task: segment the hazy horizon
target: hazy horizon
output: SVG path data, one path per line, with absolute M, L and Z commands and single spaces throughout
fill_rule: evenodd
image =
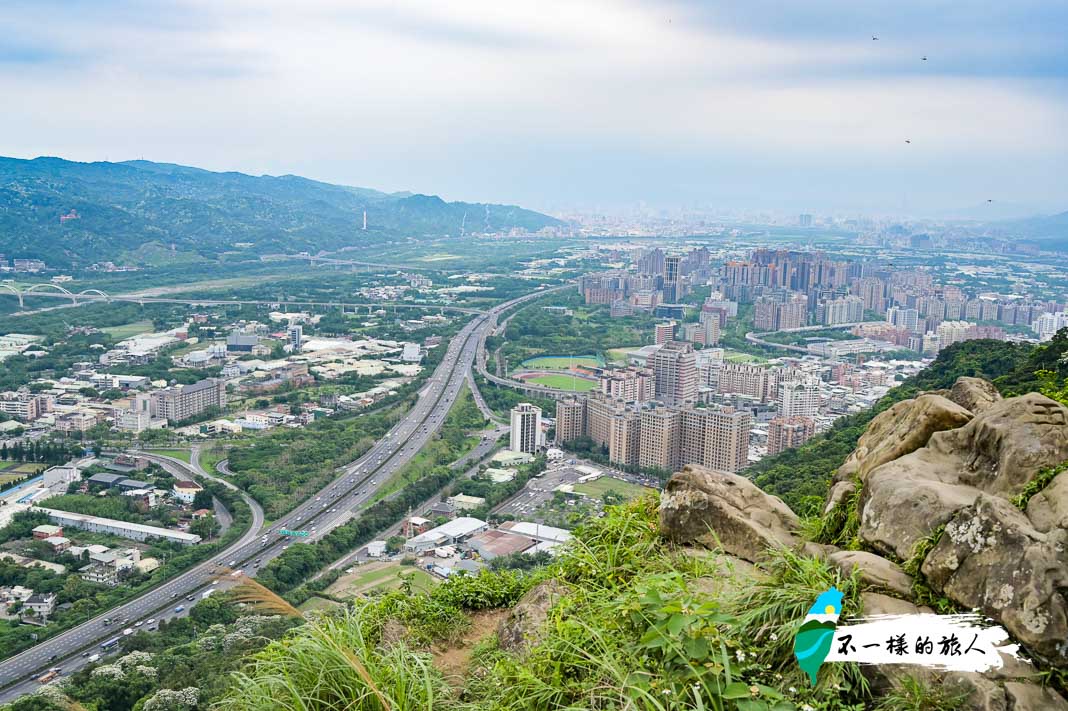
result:
M 911 1 L 875 8 L 837 1 L 784 7 L 758 0 L 741 7 L 719 2 L 543 2 L 534 7 L 482 2 L 438 3 L 310 1 L 295 9 L 279 1 L 210 3 L 188 0 L 152 8 L 126 0 L 104 3 L 15 0 L 0 11 L 0 90 L 14 98 L 0 115 L 0 154 L 24 158 L 51 155 L 78 161 L 143 159 L 255 174 L 290 174 L 346 185 L 437 194 L 448 200 L 512 203 L 537 210 L 662 208 L 757 209 L 821 213 L 841 211 L 939 216 L 995 203 L 990 212 L 1058 212 L 1068 209 L 1062 166 L 1068 163 L 1068 58 L 1061 33 L 1068 22 L 1068 6 L 1052 2 L 974 3 L 937 8 Z

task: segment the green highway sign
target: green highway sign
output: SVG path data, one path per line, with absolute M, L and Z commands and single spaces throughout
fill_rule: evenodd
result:
M 284 536 L 305 537 L 309 537 L 310 535 L 309 531 L 294 531 L 286 529 L 280 529 L 279 534 Z

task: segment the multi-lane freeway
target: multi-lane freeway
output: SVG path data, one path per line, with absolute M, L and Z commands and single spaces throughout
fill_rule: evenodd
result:
M 252 576 L 264 565 L 292 545 L 316 540 L 351 518 L 395 472 L 402 468 L 434 436 L 463 386 L 488 329 L 495 324 L 497 314 L 510 307 L 556 290 L 545 289 L 496 306 L 487 313 L 476 316 L 451 340 L 441 361 L 425 385 L 416 404 L 390 431 L 359 459 L 338 470 L 337 478 L 265 530 L 253 526 L 247 534 L 222 553 L 137 598 L 35 646 L 0 663 L 0 700 L 13 698 L 33 688 L 30 679 L 52 667 L 61 667 L 65 673 L 83 664 L 85 655 L 98 651 L 98 644 L 122 632 L 123 628 L 138 621 L 186 612 L 186 603 L 196 600 L 216 582 L 216 569 L 228 569 Z M 281 529 L 308 531 L 308 538 L 290 539 L 278 533 Z M 183 464 L 172 460 L 171 467 Z

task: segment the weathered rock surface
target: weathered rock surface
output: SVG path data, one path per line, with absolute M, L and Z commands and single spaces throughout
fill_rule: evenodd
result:
M 1018 493 L 1041 469 L 1058 465 L 1068 459 L 1068 408 L 1042 394 L 1030 393 L 1022 396 L 1001 401 L 993 405 L 966 425 L 954 431 L 941 433 L 932 437 L 930 447 L 950 458 L 960 467 L 958 474 L 959 483 L 970 485 L 988 493 L 1009 497 Z
M 861 596 L 861 611 L 864 616 L 891 615 L 916 614 L 933 612 L 930 608 L 917 606 L 911 602 L 880 593 L 864 592 Z
M 1010 633 L 1035 653 L 1054 663 L 1068 663 L 1068 604 L 1062 592 L 1068 588 L 1068 531 L 1061 529 L 1045 534 L 1034 529 L 1025 515 L 1006 500 L 982 493 L 974 504 L 958 512 L 947 525 L 943 535 L 922 564 L 922 572 L 934 589 L 944 592 L 949 598 L 969 608 L 975 608 L 1001 621 Z
M 871 473 L 865 486 L 860 519 L 861 523 L 859 534 L 861 539 L 878 550 L 896 555 L 900 560 L 907 560 L 911 555 L 915 544 L 951 518 L 956 511 L 971 504 L 980 492 L 971 487 L 961 486 L 928 479 L 928 464 L 918 452 L 893 462 L 889 463 Z
M 1004 685 L 1008 711 L 1068 711 L 1068 702 L 1061 696 L 1049 688 L 1027 683 L 1009 682 Z
M 974 414 L 978 414 L 984 411 L 994 404 L 1002 400 L 1001 396 L 996 387 L 990 382 L 981 378 L 962 376 L 956 380 L 949 394 L 949 399 Z
M 899 402 L 875 417 L 858 441 L 858 446 L 838 471 L 836 478 L 840 480 L 857 475 L 863 479 L 870 471 L 887 462 L 897 459 L 926 445 L 934 433 L 960 427 L 972 419 L 972 413 L 944 397 L 933 394 L 923 394 L 916 398 Z
M 1035 528 L 1042 532 L 1048 532 L 1057 528 L 1068 529 L 1068 475 L 1062 473 L 1057 475 L 1043 490 L 1032 496 L 1028 503 L 1026 511 L 1028 517 Z
M 498 627 L 498 636 L 501 649 L 515 653 L 523 653 L 537 642 L 547 621 L 550 610 L 558 601 L 569 594 L 568 587 L 556 579 L 550 579 L 538 584 L 524 595 Z
M 779 498 L 767 494 L 746 478 L 733 474 L 690 465 L 672 476 L 661 496 L 659 515 L 661 533 L 670 540 L 684 545 L 699 544 L 709 548 L 722 548 L 725 552 L 749 561 L 755 561 L 763 557 L 769 548 L 795 545 L 797 540 L 794 534 L 799 522 L 797 517 Z
M 950 519 L 956 511 L 972 504 L 981 491 L 1007 498 L 1017 493 L 1043 468 L 1056 465 L 1068 459 L 1068 408 L 1042 395 L 1032 394 L 996 402 L 961 428 L 932 433 L 926 446 L 884 464 L 871 471 L 865 479 L 862 497 L 861 538 L 878 549 L 908 558 L 916 542 Z
M 910 596 L 913 583 L 913 578 L 904 572 L 896 563 L 869 552 L 841 550 L 827 555 L 827 560 L 837 567 L 844 575 L 850 575 L 855 568 L 859 570 L 860 579 L 866 586 L 888 591 L 904 597 Z

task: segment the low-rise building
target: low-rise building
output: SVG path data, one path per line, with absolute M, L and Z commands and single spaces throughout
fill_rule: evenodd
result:
M 536 546 L 540 542 L 531 538 L 497 529 L 482 532 L 468 539 L 466 545 L 483 559 L 487 561 L 500 557 L 524 552 Z
M 168 540 L 184 545 L 194 545 L 201 542 L 201 536 L 149 525 L 103 518 L 39 507 L 31 507 L 30 511 L 43 513 L 60 526 L 95 532 L 106 533 L 134 540 L 141 541 L 157 538 Z
M 442 546 L 461 542 L 476 534 L 488 529 L 486 522 L 470 517 L 459 517 L 410 539 L 405 544 L 405 551 L 415 553 L 421 553 Z
M 446 502 L 452 505 L 455 509 L 464 511 L 476 509 L 484 505 L 486 500 L 481 497 L 472 496 L 460 494 L 447 497 Z
M 196 496 L 203 488 L 199 483 L 189 480 L 177 480 L 174 484 L 172 490 L 175 498 L 184 503 L 188 504 L 192 504 Z

